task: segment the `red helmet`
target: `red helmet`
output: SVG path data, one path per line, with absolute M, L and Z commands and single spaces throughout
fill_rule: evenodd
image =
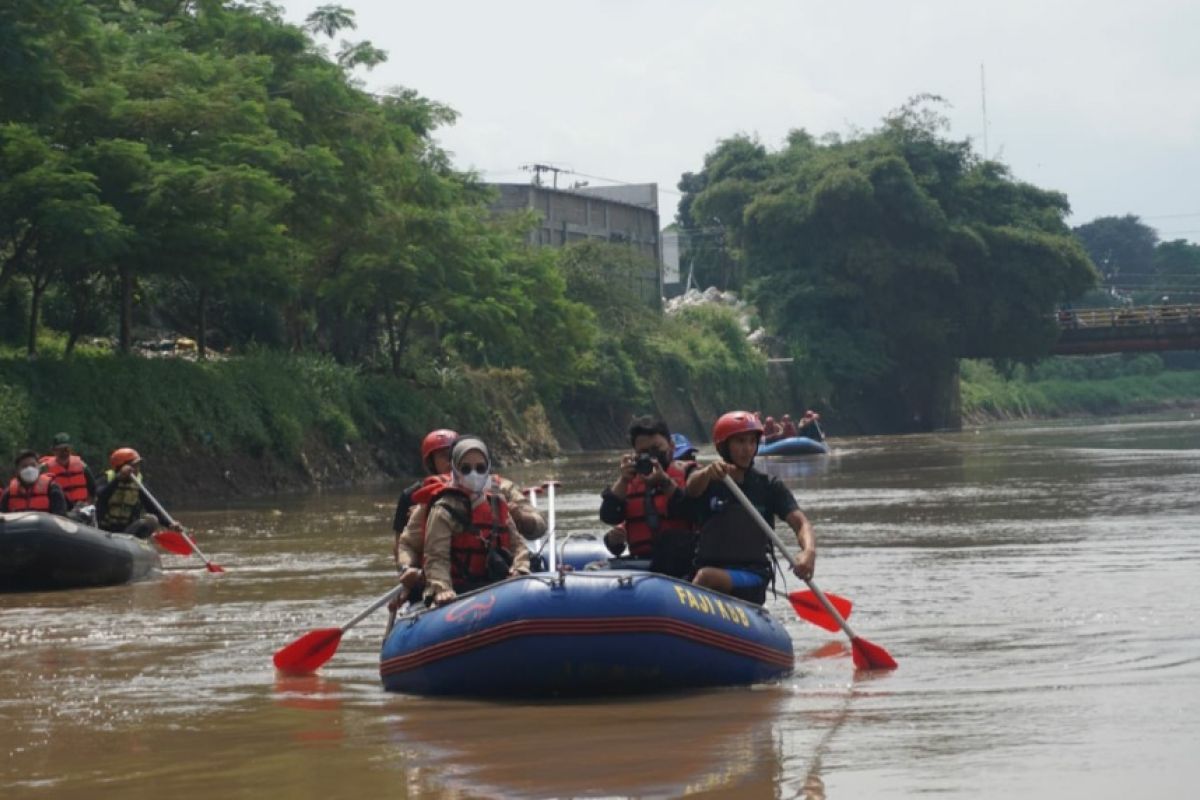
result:
M 724 414 L 717 420 L 713 428 L 712 435 L 713 442 L 719 449 L 724 442 L 734 435 L 751 432 L 756 433 L 761 438 L 764 431 L 763 425 L 758 418 L 749 412 L 743 411 L 732 411 Z
M 430 457 L 438 450 L 450 448 L 458 435 L 456 431 L 445 429 L 437 429 L 427 434 L 421 445 L 421 460 L 427 471 L 433 473 Z
M 110 468 L 115 471 L 120 469 L 127 464 L 135 464 L 141 460 L 139 453 L 135 450 L 131 448 L 119 448 L 110 455 Z

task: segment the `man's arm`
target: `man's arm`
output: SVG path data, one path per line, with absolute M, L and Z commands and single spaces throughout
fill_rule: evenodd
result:
M 83 472 L 85 479 L 87 495 L 86 501 L 93 503 L 97 495 L 97 488 L 95 479 L 93 473 L 87 465 L 84 465 Z
M 518 531 L 514 520 L 510 518 L 509 525 L 511 548 L 513 559 L 510 574 L 530 574 L 530 553 L 524 537 Z
M 406 523 L 402 531 L 396 535 L 394 545 L 394 556 L 398 571 L 402 572 L 409 568 L 420 569 L 425 545 L 425 525 L 428 512 L 428 507 L 424 505 L 417 505 L 411 509 Z
M 435 598 L 448 592 L 452 598 L 454 594 L 451 575 L 451 541 L 455 524 L 450 512 L 439 503 L 429 509 L 425 531 L 424 554 L 425 594 Z
M 517 529 L 521 536 L 530 540 L 535 540 L 542 537 L 547 531 L 547 525 L 546 521 L 539 511 L 532 506 L 525 494 L 521 492 L 511 480 L 501 478 L 500 483 L 500 490 L 504 497 Z
M 601 493 L 602 500 L 599 512 L 599 516 L 602 522 L 611 525 L 617 525 L 624 521 L 625 517 L 626 503 L 624 497 L 617 497 L 610 486 Z
M 50 508 L 49 509 L 50 513 L 59 516 L 66 516 L 68 509 L 67 501 L 64 493 L 58 484 L 51 482 L 48 492 Z

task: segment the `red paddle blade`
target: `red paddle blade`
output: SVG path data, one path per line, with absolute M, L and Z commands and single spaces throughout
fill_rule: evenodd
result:
M 275 653 L 273 659 L 275 667 L 281 671 L 293 674 L 301 674 L 313 672 L 329 660 L 335 654 L 343 634 L 341 628 L 330 628 L 311 631 Z
M 811 623 L 832 632 L 838 632 L 840 628 L 839 624 L 824 608 L 813 592 L 805 590 L 789 593 L 788 598 L 798 616 Z M 844 619 L 849 618 L 852 610 L 852 602 L 847 599 L 827 592 L 825 596 Z
M 852 656 L 855 667 L 862 670 L 890 670 L 898 668 L 898 664 L 885 649 L 862 638 L 855 638 L 851 640 L 852 646 Z
M 153 538 L 156 543 L 165 550 L 172 553 L 180 555 L 191 555 L 193 551 L 192 547 L 180 532 L 167 529 L 157 531 L 153 534 Z

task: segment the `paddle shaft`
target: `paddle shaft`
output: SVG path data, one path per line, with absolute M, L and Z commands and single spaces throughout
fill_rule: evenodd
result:
M 731 476 L 727 475 L 722 478 L 725 484 L 756 522 L 764 533 L 783 556 L 791 562 L 791 556 L 784 542 L 772 526 L 770 526 L 746 496 Z M 805 582 L 821 604 L 842 629 L 852 640 L 859 638 L 852 630 L 847 622 L 837 610 L 829 601 L 812 579 L 805 578 Z
M 223 571 L 209 559 L 199 548 L 191 537 L 184 531 L 182 526 L 169 514 L 144 484 L 139 476 L 135 474 L 134 479 L 153 507 L 161 516 L 166 518 L 169 525 L 176 529 L 211 571 Z
M 556 506 L 555 485 L 555 481 L 547 481 L 546 485 L 548 496 L 548 515 L 549 557 L 547 563 L 548 572 L 552 573 L 556 571 L 557 567 L 556 538 Z
M 388 603 L 402 591 L 406 590 L 406 585 L 402 582 L 377 599 L 369 606 L 341 627 L 341 632 L 344 633 L 348 630 L 356 625 L 379 608 Z

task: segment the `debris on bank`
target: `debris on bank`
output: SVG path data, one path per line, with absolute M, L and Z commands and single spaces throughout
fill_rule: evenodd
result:
M 664 312 L 668 315 L 677 315 L 689 309 L 705 306 L 717 306 L 727 308 L 734 312 L 740 327 L 746 335 L 747 340 L 754 344 L 759 345 L 765 341 L 766 333 L 764 329 L 753 325 L 753 320 L 757 313 L 755 307 L 740 299 L 733 291 L 722 291 L 714 287 L 710 287 L 702 292 L 694 288 L 689 289 L 683 294 L 667 300 L 664 305 Z

